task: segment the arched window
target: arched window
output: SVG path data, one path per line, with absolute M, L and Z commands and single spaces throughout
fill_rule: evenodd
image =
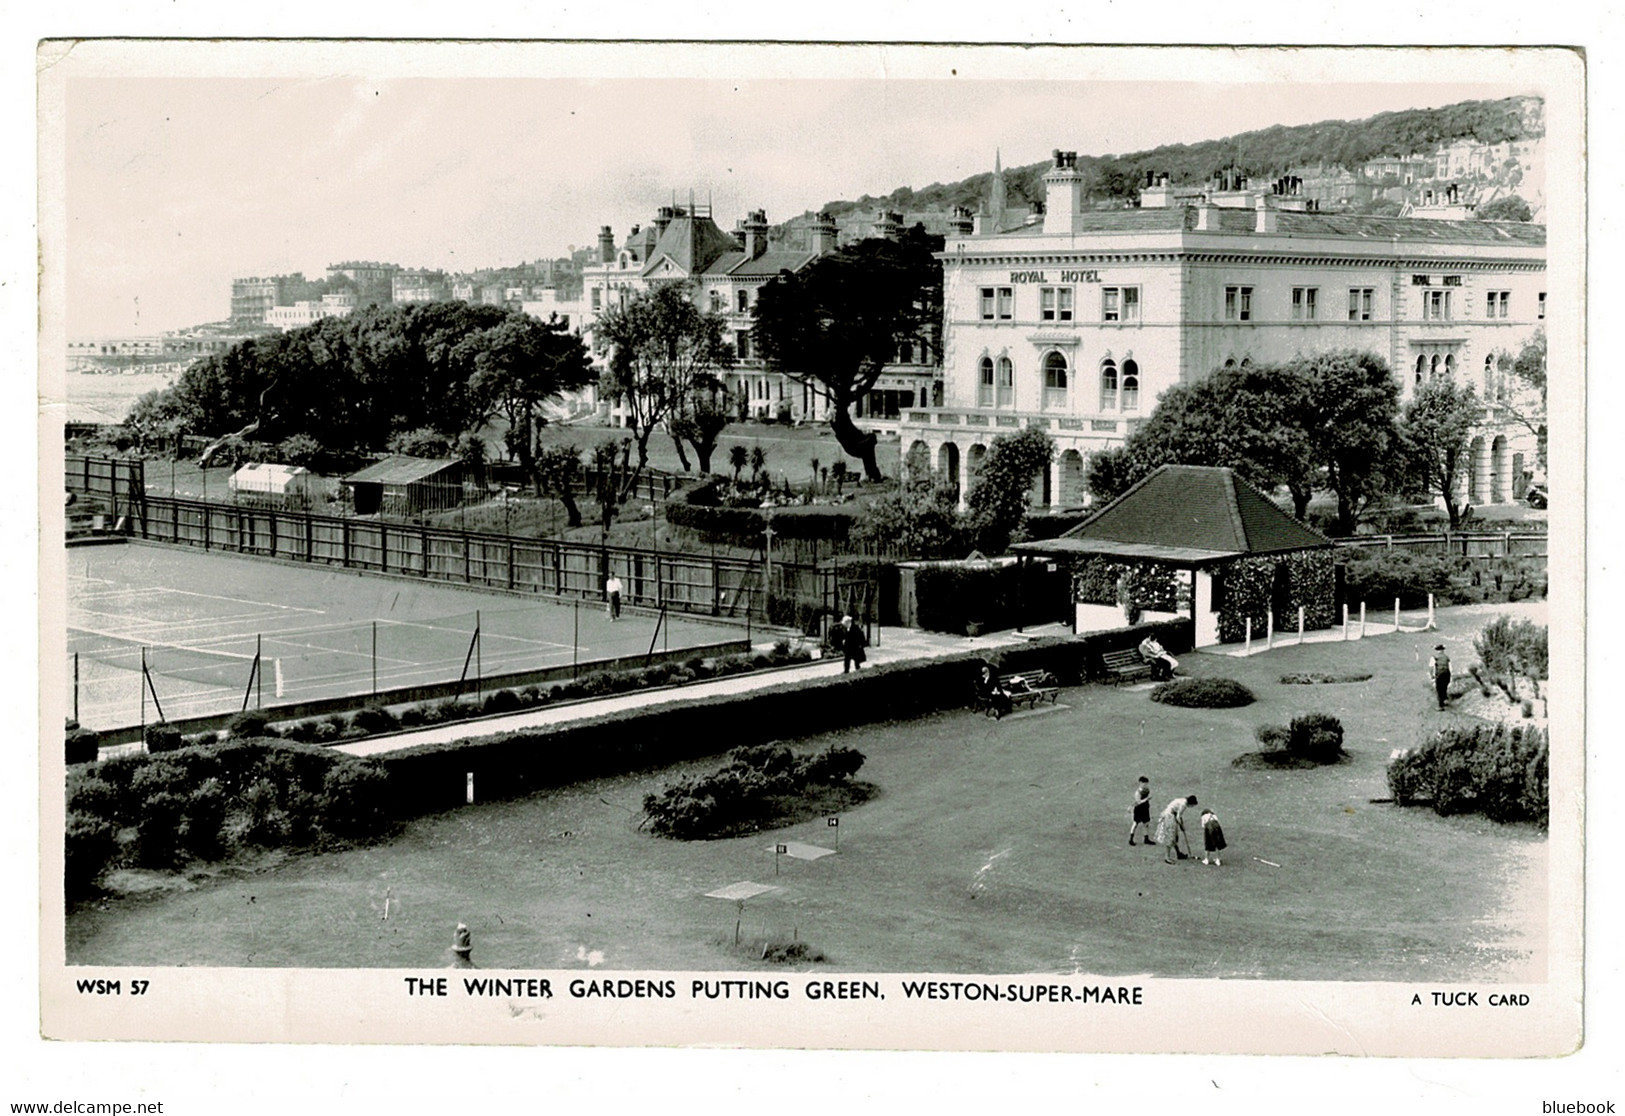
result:
M 1419 354 L 1416 360 L 1414 376 L 1414 386 L 1419 388 L 1423 381 L 1426 370 L 1426 359 L 1425 355 Z
M 1133 412 L 1138 410 L 1138 401 L 1139 383 L 1137 362 L 1131 359 L 1126 359 L 1122 366 L 1121 397 L 1123 412 Z
M 1102 361 L 1100 368 L 1100 410 L 1104 412 L 1115 411 L 1118 405 L 1117 395 L 1118 391 L 1118 370 L 1114 360 L 1107 358 Z
M 994 365 L 991 357 L 983 357 L 979 363 L 978 406 L 992 406 L 994 402 Z
M 1043 406 L 1047 409 L 1063 409 L 1067 406 L 1068 394 L 1068 371 L 1066 359 L 1062 353 L 1051 351 L 1043 359 Z
M 1494 354 L 1489 354 L 1485 359 L 1483 374 L 1483 400 L 1488 401 L 1495 400 L 1495 361 Z
M 1223 366 L 1226 369 L 1233 369 L 1237 366 L 1234 357 L 1226 359 Z
M 1001 357 L 998 362 L 997 395 L 997 406 L 1001 408 L 1009 408 L 1014 406 L 1013 372 L 1013 365 L 1009 357 Z
M 1446 355 L 1444 362 L 1445 375 L 1452 383 L 1455 379 L 1456 369 L 1456 359 L 1453 353 Z
M 1439 354 L 1433 354 L 1429 364 L 1428 379 L 1431 381 L 1438 378 L 1441 361 Z

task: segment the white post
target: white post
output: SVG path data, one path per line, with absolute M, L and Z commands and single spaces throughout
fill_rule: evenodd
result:
M 475 800 L 474 781 L 474 776 L 473 772 L 468 772 L 466 776 L 466 800 L 468 804 L 473 804 Z
M 1342 604 L 1342 637 L 1345 642 L 1349 639 L 1349 613 L 1347 603 Z
M 284 695 L 284 677 L 280 658 L 273 659 L 274 675 L 274 688 L 276 697 L 281 699 Z
M 1428 595 L 1428 611 L 1427 630 L 1436 630 L 1435 603 L 1434 594 L 1430 592 Z
M 1363 600 L 1360 605 L 1359 635 L 1358 638 L 1364 638 L 1366 626 L 1366 604 Z
M 1305 607 L 1300 605 L 1298 609 L 1298 642 L 1300 645 L 1304 642 L 1305 622 Z
M 1269 609 L 1266 614 L 1266 649 L 1273 649 L 1273 609 Z
M 1396 635 L 1400 630 L 1400 598 L 1396 597 L 1394 603 L 1394 628 Z
M 1250 617 L 1245 618 L 1245 654 L 1251 656 L 1252 624 Z

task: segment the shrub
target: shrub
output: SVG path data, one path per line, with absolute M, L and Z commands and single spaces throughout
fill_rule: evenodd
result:
M 350 727 L 364 734 L 369 735 L 396 731 L 400 726 L 400 720 L 388 709 L 381 705 L 369 704 L 355 711 L 350 722 Z
M 1425 800 L 1441 815 L 1475 812 L 1500 822 L 1533 821 L 1545 827 L 1549 812 L 1548 738 L 1545 730 L 1532 726 L 1496 724 L 1450 725 L 1389 762 L 1388 782 L 1395 801 L 1402 805 Z
M 1282 675 L 1279 681 L 1283 684 L 1296 685 L 1357 683 L 1370 680 L 1373 676 L 1370 672 L 1339 674 L 1329 674 L 1317 672 L 1294 672 Z
M 65 735 L 65 764 L 72 765 L 96 762 L 99 757 L 99 736 L 96 732 L 80 727 L 75 723 L 68 728 Z
M 1548 631 L 1546 627 L 1527 620 L 1501 616 L 1485 626 L 1474 640 L 1474 647 L 1493 683 L 1501 688 L 1510 701 L 1517 702 L 1518 678 L 1526 678 L 1535 683 L 1549 674 Z
M 276 735 L 271 731 L 269 716 L 262 710 L 255 709 L 238 712 L 227 721 L 226 732 L 228 739 L 237 739 L 242 740 L 266 737 Z
M 1447 559 L 1406 550 L 1376 550 L 1352 556 L 1346 565 L 1344 598 L 1355 612 L 1362 601 L 1379 611 L 1390 607 L 1397 596 L 1405 609 L 1425 607 L 1430 592 L 1439 597 L 1447 595 L 1451 587 L 1452 563 Z
M 184 747 L 183 736 L 179 728 L 167 722 L 158 722 L 145 726 L 143 737 L 146 749 L 149 754 L 156 754 L 174 751 Z
M 222 829 L 227 814 L 227 803 L 224 791 L 218 779 L 211 778 L 196 787 L 186 798 L 178 835 L 178 846 L 197 857 L 208 860 L 217 859 L 223 850 Z
M 1336 763 L 1344 754 L 1342 746 L 1344 731 L 1340 721 L 1331 715 L 1315 712 L 1296 717 L 1290 723 L 1288 737 L 1288 749 L 1291 754 L 1321 764 Z
M 723 767 L 709 775 L 681 779 L 658 794 L 647 794 L 643 804 L 653 833 L 687 840 L 750 831 L 796 810 L 781 800 L 804 795 L 812 788 L 847 784 L 865 760 L 861 752 L 842 746 L 832 746 L 811 756 L 799 757 L 785 744 L 770 742 L 739 747 L 730 752 Z
M 925 630 L 964 635 L 967 623 L 978 623 L 983 631 L 1001 630 L 1013 626 L 1016 621 L 1016 603 L 1020 598 L 1019 567 L 1014 565 L 950 565 L 921 567 L 915 573 L 915 592 L 918 624 Z
M 1233 680 L 1221 678 L 1186 678 L 1163 683 L 1151 691 L 1151 700 L 1170 705 L 1192 708 L 1233 708 L 1248 705 L 1256 700 L 1255 696 L 1248 688 Z
M 97 881 L 113 857 L 117 842 L 115 827 L 102 817 L 70 809 L 65 820 L 64 871 L 65 895 L 71 900 L 95 894 Z
M 364 838 L 378 836 L 388 829 L 387 791 L 388 787 L 387 771 L 373 762 L 362 761 L 335 765 L 326 774 L 317 808 L 323 828 L 341 837 Z

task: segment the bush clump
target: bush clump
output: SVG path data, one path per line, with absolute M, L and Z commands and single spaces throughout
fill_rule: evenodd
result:
M 226 726 L 226 734 L 229 739 L 244 740 L 267 737 L 275 735 L 270 728 L 270 718 L 263 710 L 254 709 L 240 712 L 229 719 Z
M 1185 678 L 1163 683 L 1152 690 L 1151 700 L 1170 705 L 1192 708 L 1235 708 L 1253 703 L 1257 698 L 1247 687 L 1233 680 L 1221 678 Z
M 265 739 L 183 747 L 155 754 L 131 754 L 69 770 L 66 791 L 66 888 L 69 898 L 92 896 L 105 873 L 113 868 L 179 869 L 192 862 L 223 860 L 257 847 L 319 847 L 382 836 L 393 828 L 386 768 L 380 763 L 304 744 Z
M 1344 731 L 1339 719 L 1328 714 L 1313 712 L 1295 718 L 1287 725 L 1261 725 L 1255 731 L 1255 737 L 1262 747 L 1260 758 L 1271 765 L 1326 765 L 1338 762 L 1346 755 L 1342 747 Z
M 681 839 L 697 839 L 733 835 L 783 823 L 838 799 L 843 805 L 855 800 L 853 777 L 865 761 L 861 751 L 837 744 L 810 755 L 799 755 L 783 744 L 767 743 L 737 748 L 730 752 L 723 767 L 712 774 L 687 778 L 645 797 L 643 805 L 653 833 Z
M 1498 822 L 1531 821 L 1545 828 L 1549 815 L 1549 768 L 1547 731 L 1535 726 L 1483 723 L 1448 726 L 1390 761 L 1387 772 L 1390 791 L 1400 806 L 1427 801 L 1440 816 L 1476 812 Z
M 1290 685 L 1337 684 L 1357 683 L 1367 681 L 1373 677 L 1372 673 L 1367 672 L 1340 674 L 1330 674 L 1318 672 L 1291 672 L 1280 677 L 1280 683 Z
M 65 763 L 69 765 L 94 762 L 99 758 L 99 736 L 96 732 L 83 728 L 75 721 L 67 721 L 65 736 Z

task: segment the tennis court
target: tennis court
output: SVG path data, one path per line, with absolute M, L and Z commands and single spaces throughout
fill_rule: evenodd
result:
M 106 729 L 156 721 L 234 711 L 244 706 L 273 705 L 534 670 L 647 653 L 714 644 L 739 637 L 734 627 L 685 617 L 627 613 L 611 624 L 600 602 L 558 602 L 191 550 L 134 544 L 68 550 L 68 709 L 89 729 Z

